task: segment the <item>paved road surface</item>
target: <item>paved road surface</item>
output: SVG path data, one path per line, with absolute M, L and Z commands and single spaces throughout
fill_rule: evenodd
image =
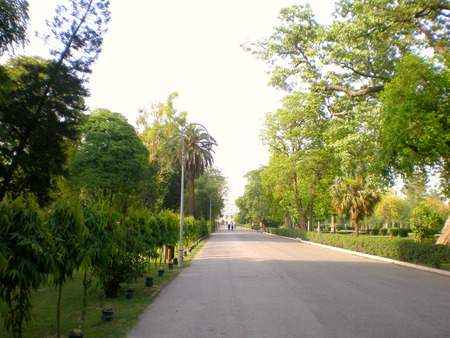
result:
M 309 245 L 291 240 L 262 234 L 241 228 L 233 232 L 221 227 L 211 238 L 197 255 L 190 267 L 184 269 L 178 277 L 162 291 L 155 301 L 147 309 L 128 337 L 292 337 L 450 337 L 450 277 L 443 276 L 384 263 Z

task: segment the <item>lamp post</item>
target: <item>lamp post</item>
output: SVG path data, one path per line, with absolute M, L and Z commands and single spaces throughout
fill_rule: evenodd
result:
M 180 235 L 179 242 L 180 240 L 179 247 L 179 259 L 178 266 L 181 267 L 183 262 L 183 257 L 184 253 L 183 246 L 183 227 L 184 205 L 184 187 L 185 165 L 185 150 L 184 137 L 184 133 L 187 128 L 192 125 L 198 125 L 206 131 L 208 138 L 209 143 L 208 146 L 211 147 L 212 143 L 210 140 L 210 136 L 206 128 L 202 125 L 198 123 L 190 123 L 183 128 L 180 133 L 181 142 L 182 146 L 181 172 L 181 189 L 180 212 Z
M 209 235 L 211 235 L 211 220 L 212 204 L 212 196 L 214 193 L 213 191 L 210 195 L 210 202 L 209 217 Z

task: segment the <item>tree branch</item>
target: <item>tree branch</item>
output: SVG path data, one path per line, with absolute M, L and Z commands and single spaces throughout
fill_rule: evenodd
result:
M 341 63 L 340 66 L 353 72 L 354 73 L 363 77 L 369 78 L 380 79 L 384 81 L 388 81 L 389 80 L 385 77 L 373 74 L 369 74 L 363 73 L 346 64 L 347 63 Z
M 372 93 L 377 93 L 383 90 L 384 89 L 384 85 L 375 86 L 366 88 L 365 89 L 357 90 L 356 91 L 346 87 L 339 85 L 326 85 L 325 84 L 324 89 L 328 91 L 334 91 L 343 92 L 347 94 L 348 96 L 353 97 L 358 97 L 365 96 Z

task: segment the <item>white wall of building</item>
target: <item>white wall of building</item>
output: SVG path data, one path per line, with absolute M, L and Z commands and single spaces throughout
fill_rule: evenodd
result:
M 234 223 L 234 219 L 235 217 L 239 212 L 239 210 L 237 206 L 233 203 L 228 203 L 228 201 L 226 201 L 225 205 L 221 212 L 221 216 L 216 219 L 216 223 L 217 222 L 221 225 Z

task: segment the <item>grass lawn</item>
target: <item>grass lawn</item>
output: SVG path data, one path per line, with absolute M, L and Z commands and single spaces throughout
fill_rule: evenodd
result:
M 153 276 L 154 286 L 146 287 L 144 277 L 131 284 L 135 289 L 135 298 L 127 299 L 123 291 L 117 298 L 106 298 L 102 301 L 94 295 L 90 296 L 85 320 L 81 321 L 82 278 L 82 273 L 76 273 L 73 278 L 64 285 L 61 306 L 61 336 L 65 337 L 68 331 L 72 329 L 80 329 L 85 337 L 126 337 L 126 333 L 137 323 L 139 316 L 155 298 L 164 286 L 168 284 L 180 273 L 182 269 L 190 265 L 191 261 L 195 255 L 203 246 L 206 241 L 202 241 L 183 261 L 183 267 L 174 266 L 174 270 L 169 270 L 166 264 L 164 276 L 159 277 L 153 263 L 149 275 Z M 56 316 L 57 290 L 45 287 L 35 293 L 32 298 L 34 321 L 24 328 L 23 337 L 56 337 Z M 115 310 L 113 322 L 106 322 L 101 319 L 101 308 L 111 305 Z M 2 326 L 0 332 L 0 337 L 10 337 Z

